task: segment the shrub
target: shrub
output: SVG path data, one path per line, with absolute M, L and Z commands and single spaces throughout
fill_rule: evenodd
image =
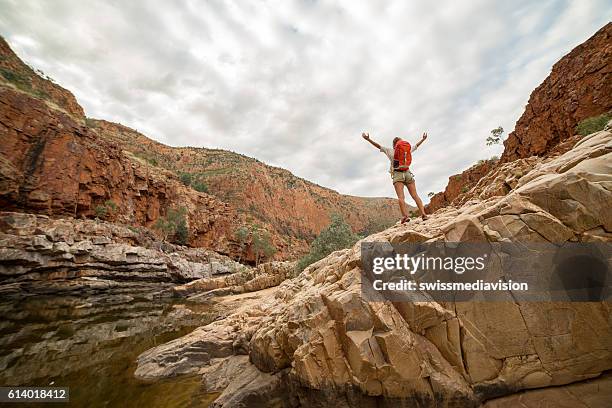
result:
M 134 155 L 135 156 L 145 161 L 151 165 L 154 166 L 158 167 L 158 160 L 154 157 L 149 157 L 149 154 L 141 152 L 135 152 Z
M 106 200 L 104 204 L 104 205 L 110 213 L 111 212 L 115 212 L 118 208 L 117 204 L 114 201 L 110 200 Z
M 33 78 L 32 74 L 10 70 L 11 69 L 0 68 L 0 74 L 9 82 L 19 89 L 32 95 L 36 97 L 44 99 L 48 99 L 49 95 L 44 91 L 40 89 L 35 89 L 32 82 Z
M 601 115 L 588 118 L 583 120 L 576 126 L 575 130 L 577 134 L 584 136 L 603 130 L 608 121 L 612 120 L 612 113 L 607 113 Z
M 183 184 L 187 186 L 190 186 L 192 182 L 192 175 L 189 173 L 181 173 L 180 175 L 180 179 Z
M 102 219 L 106 217 L 107 215 L 107 210 L 106 206 L 102 205 L 97 205 L 94 210 L 95 212 L 96 218 Z
M 349 247 L 358 240 L 358 236 L 354 234 L 350 227 L 340 215 L 334 214 L 331 217 L 331 223 L 327 228 L 322 231 L 312 243 L 308 254 L 299 260 L 296 267 L 300 272 L 308 266 L 335 251 Z
M 433 197 L 435 194 L 434 192 L 429 192 L 428 195 L 429 198 Z
M 395 224 L 395 220 L 386 218 L 381 216 L 372 216 L 368 221 L 364 229 L 358 232 L 358 237 L 366 237 L 372 234 L 385 230 Z
M 185 217 L 183 217 L 177 221 L 175 236 L 176 242 L 177 242 L 182 245 L 186 245 L 188 242 L 189 232 L 186 221 Z
M 273 257 L 277 250 L 272 243 L 269 233 L 256 224 L 250 224 L 247 226 L 242 226 L 238 228 L 234 234 L 235 238 L 239 245 L 240 251 L 240 256 L 238 262 L 242 256 L 242 253 L 246 250 L 248 245 L 251 244 L 256 258 L 256 265 L 258 265 L 261 259 Z
M 97 205 L 94 209 L 96 217 L 96 218 L 103 219 L 107 218 L 107 217 L 112 215 L 117 211 L 118 207 L 116 203 L 111 200 L 107 200 L 103 203 L 105 204 Z
M 208 191 L 208 187 L 205 183 L 200 181 L 197 181 L 193 183 L 192 182 L 192 186 L 196 191 L 201 192 L 207 193 Z
M 240 262 L 243 253 L 249 241 L 250 232 L 248 228 L 245 226 L 241 226 L 236 230 L 234 234 L 235 238 L 238 243 L 240 248 L 238 262 Z

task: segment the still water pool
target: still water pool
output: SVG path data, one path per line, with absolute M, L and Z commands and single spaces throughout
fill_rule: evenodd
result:
M 70 388 L 70 404 L 10 404 L 10 406 L 133 407 L 205 407 L 217 396 L 201 392 L 199 376 L 181 377 L 149 384 L 140 382 L 133 377 L 137 356 L 145 350 L 186 334 L 198 326 L 208 323 L 216 317 L 206 307 L 188 304 L 171 299 L 157 298 L 143 290 L 129 293 L 81 296 L 47 295 L 9 301 L 0 301 L 0 386 L 66 386 Z

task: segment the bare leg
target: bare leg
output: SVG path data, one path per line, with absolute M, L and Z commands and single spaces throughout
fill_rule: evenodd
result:
M 408 217 L 408 212 L 406 206 L 403 187 L 404 189 L 404 184 L 401 182 L 397 182 L 393 184 L 397 195 L 400 209 L 401 213 L 404 218 Z
M 426 215 L 422 201 L 418 195 L 417 193 L 416 186 L 415 182 L 413 181 L 407 185 L 408 191 L 410 195 L 415 202 L 417 206 L 422 217 L 426 217 Z

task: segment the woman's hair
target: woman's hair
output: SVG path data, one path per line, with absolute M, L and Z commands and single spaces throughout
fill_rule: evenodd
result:
M 395 137 L 393 140 L 393 145 L 394 147 L 396 143 L 402 139 L 398 137 Z

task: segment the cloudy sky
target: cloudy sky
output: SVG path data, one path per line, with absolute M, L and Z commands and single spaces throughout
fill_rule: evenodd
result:
M 531 91 L 547 76 L 553 63 L 604 25 L 612 14 L 612 4 L 609 0 L 551 1 L 325 1 L 321 0 L 283 1 L 118 1 L 0 0 L 0 32 L 24 61 L 41 70 L 75 93 L 88 116 L 115 121 L 133 127 L 154 139 L 173 146 L 186 145 L 221 148 L 239 152 L 288 169 L 299 176 L 347 194 L 393 197 L 386 158 L 359 138 L 362 131 L 369 131 L 374 140 L 388 144 L 395 135 L 415 142 L 425 130 L 430 138 L 414 156 L 413 169 L 421 196 L 443 189 L 449 177 L 481 159 L 499 154 L 503 148 L 484 146 L 489 130 L 501 124 L 508 133 L 523 110 Z

